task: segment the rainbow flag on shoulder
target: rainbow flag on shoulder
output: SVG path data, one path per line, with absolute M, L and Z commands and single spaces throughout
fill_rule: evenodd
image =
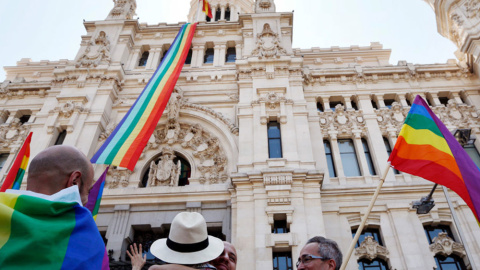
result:
M 16 190 L 20 189 L 27 167 L 30 156 L 30 145 L 32 134 L 32 132 L 30 132 L 22 146 L 14 162 L 5 179 L 5 180 L 0 189 L 0 192 L 4 192 L 8 189 L 16 189 Z
M 109 269 L 109 263 L 104 243 L 89 210 L 83 207 L 76 202 L 67 202 L 53 201 L 32 196 L 8 193 L 0 193 L 0 266 L 1 270 L 25 269 L 46 270 L 75 269 L 82 270 L 87 269 L 92 270 Z
M 467 204 L 473 212 L 478 222 L 480 211 L 480 170 L 472 160 L 468 154 L 440 120 L 432 111 L 424 100 L 419 96 L 417 96 L 406 119 L 389 159 L 393 168 L 398 170 L 421 177 L 449 188 L 458 194 Z
M 132 171 L 163 113 L 182 69 L 191 46 L 197 23 L 192 24 L 188 23 L 182 26 L 180 30 L 162 62 L 140 95 L 130 109 L 91 160 L 92 163 L 101 164 L 107 164 L 127 168 Z

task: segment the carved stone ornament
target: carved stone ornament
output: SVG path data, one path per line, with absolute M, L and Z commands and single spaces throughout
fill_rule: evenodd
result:
M 134 0 L 114 0 L 115 5 L 113 9 L 111 11 L 108 17 L 108 18 L 113 19 L 122 19 L 131 20 L 136 13 L 136 1 Z
M 430 249 L 433 253 L 437 255 L 438 254 L 446 257 L 452 255 L 450 254 L 461 255 L 465 255 L 465 249 L 463 245 L 454 241 L 452 238 L 448 237 L 448 233 L 439 233 L 438 236 L 433 239 L 433 243 L 430 245 Z
M 335 107 L 335 111 L 327 111 L 319 113 L 320 119 L 320 123 L 322 130 L 323 134 L 327 134 L 331 132 L 339 133 L 337 134 L 340 135 L 349 137 L 358 132 L 362 133 L 366 133 L 365 120 L 361 111 L 353 110 L 354 109 L 345 110 L 345 106 L 339 104 Z
M 130 170 L 121 168 L 113 168 L 108 171 L 107 175 L 111 176 L 110 177 L 107 181 L 108 186 L 110 189 L 114 189 L 119 187 L 119 186 L 123 187 L 127 187 L 129 184 L 129 177 L 130 177 L 132 173 Z
M 263 31 L 257 35 L 256 47 L 252 52 L 252 56 L 257 56 L 260 58 L 264 57 L 267 58 L 280 57 L 280 55 L 286 55 L 286 51 L 281 45 L 280 39 L 277 33 L 273 32 L 273 31 L 268 23 L 266 23 L 263 28 Z
M 107 139 L 112 132 L 113 132 L 116 127 L 116 125 L 112 120 L 107 126 L 104 132 L 101 133 L 99 137 L 99 141 L 103 141 Z
M 0 125 L 0 148 L 8 148 L 12 145 L 19 143 L 21 144 L 26 138 L 30 130 L 30 125 L 21 123 L 19 118 L 14 118 L 12 122 L 8 124 L 4 124 Z
M 360 247 L 356 248 L 355 251 L 355 255 L 359 257 L 359 259 L 361 259 L 365 258 L 370 260 L 371 261 L 378 257 L 383 258 L 384 258 L 388 257 L 389 253 L 389 252 L 386 247 L 381 246 L 377 241 L 376 242 L 372 236 L 366 236 L 364 241 L 360 244 Z
M 85 111 L 85 107 L 84 107 L 83 103 L 71 101 L 67 101 L 62 105 L 56 107 L 53 111 L 58 112 L 60 116 L 62 116 L 66 118 L 70 118 L 74 112 L 78 112 L 80 113 Z
M 255 8 L 255 12 L 258 13 L 266 13 L 275 12 L 276 9 L 275 4 L 273 0 L 256 0 Z
M 156 164 L 154 160 L 150 164 L 150 169 L 148 177 L 148 186 L 156 186 L 160 185 L 167 186 L 177 186 L 179 181 L 179 177 L 181 172 L 181 163 L 179 160 L 175 165 L 174 160 L 176 156 L 172 148 L 168 147 L 164 147 L 161 153 L 160 159 Z
M 101 31 L 97 37 L 94 42 L 90 42 L 82 56 L 81 56 L 77 62 L 76 67 L 96 67 L 101 64 L 109 64 L 111 60 L 110 57 L 110 43 L 105 33 L 106 32 Z

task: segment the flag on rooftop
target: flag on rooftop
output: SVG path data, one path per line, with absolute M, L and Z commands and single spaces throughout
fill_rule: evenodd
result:
M 389 159 L 393 168 L 414 175 L 421 177 L 449 188 L 455 192 L 464 200 L 474 213 L 475 217 L 479 220 L 480 208 L 480 170 L 451 133 L 429 107 L 427 103 L 419 96 L 417 96 L 406 119 Z
M 210 4 L 207 0 L 199 0 L 202 4 L 202 10 L 209 18 L 213 18 L 212 11 Z
M 88 198 L 88 201 L 85 207 L 90 210 L 94 219 L 95 221 L 100 207 L 100 204 L 103 193 L 106 177 L 109 167 L 110 166 L 108 166 L 97 181 L 95 183 L 90 190 Z
M 16 158 L 5 179 L 5 180 L 0 189 L 0 192 L 4 192 L 8 189 L 16 189 L 16 190 L 20 189 L 26 169 L 27 169 L 28 163 L 30 156 L 30 145 L 32 134 L 32 132 L 30 132 L 23 144 Z
M 47 270 L 74 269 L 86 269 L 99 270 L 109 269 L 108 258 L 105 247 L 99 232 L 89 210 L 74 201 L 70 202 L 51 200 L 25 195 L 1 192 L 0 197 L 0 265 L 2 270 L 15 269 L 43 269 Z
M 112 165 L 127 168 L 132 171 L 155 128 L 167 104 L 181 71 L 190 48 L 197 24 L 192 24 L 188 23 L 183 25 L 172 44 L 163 60 L 142 92 L 130 109 L 115 129 L 96 153 L 91 160 L 92 163 Z

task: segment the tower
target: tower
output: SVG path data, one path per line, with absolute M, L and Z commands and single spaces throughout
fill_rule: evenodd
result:
M 200 11 L 199 17 L 198 21 L 202 22 L 203 21 L 216 21 L 214 22 L 223 21 L 238 21 L 239 14 L 249 13 L 253 13 L 254 9 L 254 4 L 253 0 L 209 0 L 212 10 L 213 18 L 211 19 L 206 17 L 204 13 Z M 198 6 L 201 0 L 191 0 L 191 7 L 188 16 L 188 22 L 194 22 L 197 20 L 197 16 Z

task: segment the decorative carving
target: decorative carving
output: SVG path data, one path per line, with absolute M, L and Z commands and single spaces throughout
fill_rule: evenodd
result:
M 252 55 L 260 58 L 265 57 L 265 58 L 280 57 L 280 55 L 286 55 L 286 50 L 280 45 L 281 43 L 280 39 L 277 33 L 273 32 L 273 31 L 267 22 L 264 26 L 262 33 L 257 35 L 256 48 L 252 51 Z
M 26 138 L 30 130 L 30 125 L 21 123 L 19 118 L 14 118 L 13 121 L 8 124 L 4 124 L 0 125 L 0 148 L 8 148 L 13 145 L 17 144 L 21 144 Z
M 163 148 L 162 153 L 157 165 L 154 160 L 150 164 L 150 169 L 148 179 L 148 186 L 155 186 L 160 185 L 167 186 L 178 186 L 179 178 L 181 171 L 181 163 L 179 160 L 176 165 L 173 160 L 176 157 L 173 149 L 167 146 L 168 147 Z
M 101 64 L 109 64 L 111 59 L 110 58 L 110 43 L 104 31 L 101 31 L 97 37 L 94 42 L 90 42 L 86 49 L 84 53 L 77 62 L 76 67 L 96 67 Z
M 328 110 L 328 111 L 319 113 L 320 119 L 320 125 L 321 125 L 323 134 L 336 133 L 340 135 L 349 137 L 354 135 L 354 133 L 365 135 L 366 133 L 366 129 L 365 122 L 362 111 L 353 110 L 349 110 L 345 111 L 344 105 L 339 104 L 335 107 L 335 111 Z
M 366 236 L 364 241 L 360 244 L 360 247 L 356 248 L 355 251 L 355 255 L 360 257 L 360 259 L 365 258 L 370 260 L 371 261 L 376 258 L 378 257 L 382 258 L 386 258 L 389 254 L 389 252 L 386 247 L 381 246 L 377 241 L 376 242 L 372 236 Z
M 256 0 L 255 8 L 255 12 L 258 13 L 264 13 L 271 12 L 275 12 L 276 8 L 275 9 L 275 4 L 273 0 Z
M 292 175 L 290 174 L 284 174 L 280 175 L 265 175 L 263 176 L 265 185 L 291 185 L 292 183 Z
M 136 13 L 136 1 L 134 0 L 114 0 L 115 5 L 114 7 L 111 11 L 109 15 L 109 18 L 116 19 L 122 19 L 131 20 Z
M 448 237 L 448 234 L 443 232 L 438 234 L 438 236 L 433 239 L 433 243 L 430 245 L 430 249 L 435 255 L 439 254 L 443 256 L 450 256 L 451 254 L 460 255 L 460 256 L 465 255 L 465 249 L 463 245 L 463 244 L 455 242 L 452 238 Z
M 107 126 L 104 132 L 101 133 L 99 137 L 99 141 L 103 141 L 107 139 L 114 130 L 116 127 L 116 123 L 115 125 L 114 121 L 111 121 Z
M 383 108 L 376 110 L 377 118 L 381 130 L 385 133 L 389 130 L 397 130 L 397 133 L 399 133 L 410 108 L 403 108 L 399 102 L 393 102 L 391 110 L 387 108 Z
M 478 0 L 468 0 L 465 4 L 465 9 L 467 18 L 470 19 L 475 18 L 479 18 L 480 16 L 480 1 Z
M 109 189 L 114 189 L 119 187 L 120 186 L 126 188 L 129 184 L 129 177 L 130 177 L 132 173 L 130 170 L 117 168 L 113 168 L 108 171 L 107 175 L 111 176 L 109 177 L 111 178 L 107 181 Z

